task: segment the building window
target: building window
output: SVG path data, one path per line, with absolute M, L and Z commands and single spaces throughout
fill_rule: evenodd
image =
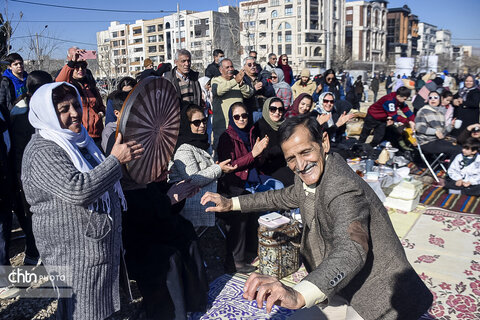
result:
M 138 35 L 142 34 L 142 29 L 140 28 L 136 28 L 138 29 L 133 29 L 133 35 Z
M 114 55 L 115 56 L 119 55 L 119 50 L 115 50 L 113 51 Z
M 353 9 L 347 9 L 346 12 L 347 15 L 352 15 L 353 13 Z
M 285 54 L 290 55 L 292 54 L 292 48 L 291 44 L 287 44 L 285 47 Z
M 263 38 L 266 37 L 266 33 L 265 32 L 261 32 L 260 34 L 259 32 L 259 37 Z
M 288 16 L 293 15 L 293 6 L 291 5 L 287 5 L 285 8 L 285 15 Z
M 113 47 L 117 47 L 119 43 L 118 41 L 113 41 L 112 44 Z
M 267 46 L 265 45 L 260 45 L 260 49 L 265 50 L 267 49 Z
M 206 35 L 207 37 L 210 36 L 210 29 L 206 29 Z
M 159 31 L 163 31 L 163 24 L 158 24 L 157 27 L 158 32 Z
M 271 6 L 276 6 L 280 5 L 280 1 L 278 0 L 271 0 L 270 3 Z
M 277 38 L 277 42 L 280 43 L 282 42 L 282 32 L 278 32 Z
M 271 17 L 274 18 L 275 18 L 279 15 L 278 14 L 277 10 L 273 10 L 271 13 Z
M 150 26 L 147 26 L 147 33 L 151 33 L 156 31 L 156 26 L 154 25 Z
M 290 31 L 286 31 L 285 34 L 285 42 L 292 42 L 292 32 Z
M 254 15 L 255 13 L 255 9 L 245 9 L 243 12 L 243 14 L 247 16 L 250 15 Z
M 265 7 L 261 7 L 260 9 L 259 7 L 259 13 L 265 13 L 266 12 L 266 8 Z
M 301 47 L 298 47 L 297 52 L 298 55 L 301 55 Z
M 353 25 L 353 21 L 347 20 L 346 23 L 347 21 L 347 26 L 349 26 Z
M 134 48 L 134 52 L 143 52 L 143 48 L 141 47 L 137 47 L 139 48 Z
M 113 32 L 112 35 L 113 39 L 114 38 L 118 37 L 118 32 Z
M 209 18 L 206 18 L 205 21 L 205 25 L 209 25 Z
M 156 35 L 152 36 L 148 36 L 147 38 L 147 42 L 149 43 L 158 41 L 157 40 L 157 39 Z
M 278 45 L 277 55 L 278 54 L 279 56 L 282 52 L 282 45 Z
M 132 43 L 137 44 L 142 43 L 142 38 L 137 38 L 132 40 L 134 40 L 134 42 Z
M 253 33 L 249 33 L 248 36 L 252 41 L 255 37 L 255 34 Z
M 165 27 L 166 29 L 170 29 L 170 24 L 168 21 L 165 25 Z
M 259 23 L 259 25 L 266 25 L 266 20 L 260 20 Z
M 287 22 L 285 22 L 285 29 L 291 29 L 291 25 Z
M 126 53 L 126 49 L 122 49 L 121 52 L 122 55 L 125 55 Z

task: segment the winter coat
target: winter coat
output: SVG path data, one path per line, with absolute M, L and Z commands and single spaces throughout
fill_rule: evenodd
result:
M 311 95 L 314 93 L 317 86 L 316 83 L 311 80 L 308 80 L 307 84 L 303 86 L 301 79 L 300 79 L 292 86 L 293 98 L 296 99 L 300 94 L 305 93 Z
M 83 126 L 87 129 L 89 136 L 96 139 L 101 138 L 101 134 L 104 128 L 102 117 L 99 114 L 100 112 L 105 113 L 105 108 L 101 96 L 96 86 L 88 81 L 83 82 L 77 82 L 81 88 L 80 96 L 81 94 L 83 108 L 82 121 Z M 69 61 L 61 70 L 55 81 L 58 82 L 63 82 L 74 83 L 73 77 L 72 77 L 74 69 L 72 61 Z
M 463 154 L 458 154 L 454 159 L 450 165 L 448 169 L 448 175 L 451 179 L 456 181 L 461 180 L 466 181 L 464 182 L 469 182 L 473 185 L 480 185 L 480 157 L 477 153 L 475 160 L 471 164 L 467 166 L 462 168 Z
M 191 69 L 188 75 L 188 79 L 193 87 L 193 94 L 194 98 L 192 103 L 200 106 L 204 106 L 202 99 L 202 91 L 200 85 L 198 81 L 199 77 L 199 73 L 192 70 Z M 176 75 L 177 66 L 170 71 L 165 73 L 163 77 L 173 84 L 175 88 L 177 96 L 182 106 L 182 100 L 180 87 L 178 83 L 179 80 Z

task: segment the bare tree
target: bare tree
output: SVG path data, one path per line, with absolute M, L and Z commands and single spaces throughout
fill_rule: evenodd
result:
M 52 54 L 60 47 L 60 42 L 54 39 L 57 37 L 49 32 L 40 34 L 34 33 L 30 29 L 29 33 L 29 37 L 25 38 L 23 47 L 26 52 L 24 52 L 24 57 L 26 60 L 30 60 L 30 65 L 32 69 L 43 70 L 48 72 L 52 72 L 58 69 L 58 64 L 55 60 L 51 58 Z M 44 31 L 47 27 L 46 25 Z
M 464 56 L 462 60 L 463 66 L 469 73 L 475 74 L 479 72 L 480 70 L 480 57 L 471 55 L 473 56 Z
M 352 66 L 352 57 L 351 48 L 337 47 L 337 49 L 332 56 L 331 65 L 331 66 L 334 70 L 338 72 L 340 70 L 347 70 L 351 68 Z

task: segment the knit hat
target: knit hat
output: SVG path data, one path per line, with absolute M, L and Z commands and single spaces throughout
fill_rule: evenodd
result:
M 153 63 L 151 59 L 149 58 L 148 58 L 144 60 L 144 67 L 149 67 L 147 66 L 153 65 Z
M 307 68 L 303 68 L 305 69 L 302 69 L 301 73 L 301 77 L 310 77 L 310 70 Z

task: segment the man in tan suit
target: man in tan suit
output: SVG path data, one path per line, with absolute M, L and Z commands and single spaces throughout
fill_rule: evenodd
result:
M 309 273 L 302 281 L 292 288 L 287 287 L 276 279 L 265 275 L 252 274 L 245 284 L 244 297 L 250 300 L 256 299 L 261 308 L 265 300 L 268 313 L 275 304 L 291 309 L 309 308 L 313 306 L 324 308 L 341 299 L 347 306 L 342 319 L 419 319 L 432 304 L 432 295 L 408 262 L 402 246 L 395 233 L 385 208 L 374 192 L 345 162 L 337 153 L 327 154 L 330 148 L 328 136 L 315 118 L 305 115 L 288 119 L 279 129 L 281 145 L 287 164 L 296 174 L 295 184 L 285 189 L 248 195 L 227 199 L 217 194 L 207 193 L 202 197 L 202 203 L 213 202 L 217 205 L 206 210 L 225 212 L 238 209 L 243 212 L 284 210 L 300 208 L 303 224 L 301 251 L 304 263 Z

